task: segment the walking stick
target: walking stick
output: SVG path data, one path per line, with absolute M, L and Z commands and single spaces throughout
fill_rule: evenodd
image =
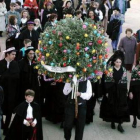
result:
M 75 92 L 75 118 L 79 117 L 78 116 L 78 100 L 77 95 L 79 83 L 76 83 Z
M 77 94 L 78 90 L 79 82 L 77 82 L 77 78 L 75 75 L 73 78 L 72 91 L 72 95 L 71 99 L 75 99 L 75 118 L 79 117 L 78 116 L 78 101 Z

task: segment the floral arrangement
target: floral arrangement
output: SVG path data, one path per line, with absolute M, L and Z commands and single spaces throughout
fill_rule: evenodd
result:
M 115 82 L 113 78 L 113 67 L 109 67 L 104 73 L 105 73 L 105 82 Z M 123 66 L 123 73 L 122 77 L 120 81 L 120 83 L 127 83 L 127 73 L 125 68 Z
M 81 22 L 80 20 L 72 19 L 70 15 L 66 18 L 60 21 L 58 21 L 57 26 L 53 28 L 51 27 L 47 27 L 45 31 L 41 34 L 39 43 L 40 49 L 36 50 L 36 53 L 38 64 L 35 68 L 38 69 L 40 74 L 44 74 L 51 78 L 54 78 L 56 82 L 57 81 L 59 82 L 66 81 L 68 82 L 72 80 L 73 76 L 76 75 L 78 79 L 81 79 L 81 77 L 86 77 L 91 79 L 95 79 L 95 81 L 96 81 L 101 78 L 104 70 L 105 70 L 106 66 L 106 61 L 108 57 L 107 48 L 108 45 L 104 35 L 102 34 L 104 33 L 103 29 L 100 25 L 99 23 L 95 23 L 94 21 L 90 19 L 86 19 L 85 22 Z M 47 66 L 45 65 L 50 66 L 52 71 L 50 71 L 43 66 Z M 67 71 L 69 67 L 73 68 L 72 71 Z M 65 71 L 67 72 L 59 73 L 61 69 Z M 54 70 L 55 68 L 56 72 L 52 70 Z
M 131 81 L 139 81 L 140 79 L 140 64 L 136 66 L 132 71 Z

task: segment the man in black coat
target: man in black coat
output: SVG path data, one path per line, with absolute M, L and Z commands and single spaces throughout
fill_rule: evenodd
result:
M 34 22 L 32 21 L 28 21 L 27 24 L 27 29 L 22 32 L 19 37 L 20 41 L 21 41 L 21 45 L 19 46 L 23 47 L 24 46 L 23 41 L 26 39 L 30 39 L 32 41 L 32 45 L 36 50 L 38 48 L 38 44 L 39 34 L 38 32 L 34 30 Z
M 42 124 L 40 108 L 38 104 L 33 101 L 34 100 L 35 92 L 33 90 L 28 89 L 25 93 L 25 101 L 24 101 L 19 105 L 16 108 L 14 112 L 16 114 L 10 128 L 8 133 L 5 139 L 6 140 L 39 140 L 43 140 Z
M 13 110 L 15 108 L 17 101 L 18 86 L 19 80 L 19 70 L 18 63 L 15 61 L 14 60 L 16 55 L 16 51 L 14 47 L 13 47 L 4 51 L 5 55 L 5 57 L 4 59 L 0 61 L 0 84 L 3 88 L 4 92 L 4 99 L 5 99 L 2 107 L 3 111 L 3 114 L 6 115 L 6 119 L 3 127 L 4 129 L 4 134 L 6 134 L 8 129 L 8 127 L 10 123 Z
M 20 99 L 18 100 L 23 101 L 24 99 L 24 94 L 27 89 L 31 89 L 35 91 L 36 94 L 35 99 L 35 100 L 38 104 L 40 101 L 40 90 L 39 86 L 38 71 L 39 70 L 35 69 L 35 65 L 36 65 L 34 61 L 35 57 L 35 54 L 34 47 L 28 47 L 25 52 L 25 57 L 19 61 L 20 75 Z

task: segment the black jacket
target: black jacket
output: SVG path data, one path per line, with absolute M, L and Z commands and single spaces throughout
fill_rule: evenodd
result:
M 107 34 L 108 34 L 110 39 L 113 40 L 117 40 L 118 38 L 118 36 L 121 24 L 121 21 L 117 19 L 113 19 L 113 20 L 109 22 L 107 29 Z
M 4 94 L 3 89 L 0 85 L 0 115 L 2 115 L 2 113 L 1 106 L 4 100 Z
M 16 102 L 17 104 L 18 91 L 19 75 L 19 70 L 18 63 L 15 61 L 11 61 L 8 69 L 7 66 L 7 61 L 4 59 L 0 61 L 0 84 L 2 87 L 4 91 L 4 102 L 2 106 L 3 111 L 4 115 L 5 115 L 10 112 L 12 112 L 16 105 L 17 105 Z
M 34 128 L 30 127 L 26 127 L 23 123 L 24 119 L 26 119 L 27 111 L 28 103 L 25 101 L 23 102 L 19 105 L 17 107 L 14 112 L 15 114 L 16 112 L 16 114 L 13 121 L 11 125 L 8 133 L 6 137 L 5 136 L 5 140 L 23 140 L 23 136 L 26 132 L 26 131 L 31 129 L 31 130 Z M 33 114 L 34 120 L 35 118 L 37 120 L 36 129 L 37 127 L 36 140 L 43 140 L 42 124 L 41 115 L 40 108 L 38 104 L 34 102 L 33 102 L 30 104 L 33 109 Z
M 30 35 L 30 31 L 27 29 L 25 30 L 20 34 L 19 38 L 21 42 L 20 46 L 22 47 L 25 45 L 23 43 L 24 39 L 30 39 L 32 41 L 32 45 L 36 50 L 38 48 L 38 44 L 39 34 L 37 31 L 33 30 L 31 31 L 32 35 L 31 37 Z

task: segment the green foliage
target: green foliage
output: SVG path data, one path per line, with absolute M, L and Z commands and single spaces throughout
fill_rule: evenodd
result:
M 72 76 L 70 76 L 76 74 L 78 78 L 80 78 L 84 76 L 97 78 L 99 79 L 101 76 L 101 72 L 103 72 L 105 68 L 106 63 L 105 59 L 107 58 L 107 54 L 106 50 L 107 42 L 104 36 L 103 35 L 103 30 L 100 26 L 99 23 L 94 23 L 94 21 L 89 19 L 86 19 L 84 23 L 79 20 L 74 19 L 70 18 L 66 18 L 58 22 L 57 26 L 53 28 L 51 27 L 47 27 L 43 33 L 41 35 L 39 45 L 40 43 L 40 49 L 36 51 L 37 56 L 38 64 L 35 69 L 39 69 L 39 72 L 43 74 L 47 74 L 49 77 L 53 77 L 58 80 L 63 79 L 64 81 L 67 79 L 71 80 Z M 53 67 L 59 66 L 60 67 L 72 66 L 76 69 L 76 73 L 65 73 L 61 74 L 49 72 L 42 66 L 42 64 L 49 65 Z

